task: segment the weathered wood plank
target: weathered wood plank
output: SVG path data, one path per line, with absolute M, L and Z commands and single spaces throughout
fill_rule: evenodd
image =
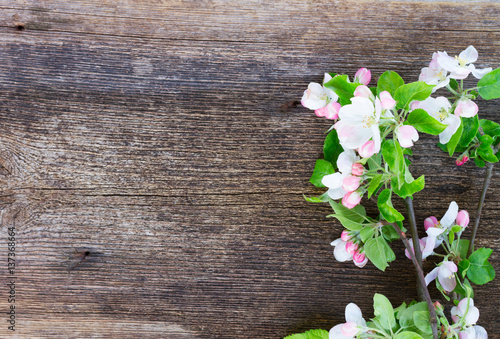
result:
M 376 34 L 378 38 L 392 38 L 391 50 L 415 48 L 419 46 L 412 43 L 414 36 L 437 30 L 461 32 L 480 31 L 484 33 L 498 32 L 497 20 L 500 13 L 500 5 L 497 1 L 481 2 L 452 1 L 435 3 L 412 1 L 401 2 L 389 1 L 323 1 L 305 2 L 293 0 L 275 2 L 265 5 L 259 0 L 241 2 L 227 1 L 119 1 L 74 1 L 63 3 L 56 0 L 11 3 L 11 1 L 1 0 L 0 6 L 5 15 L 1 17 L 0 25 L 15 28 L 21 25 L 28 30 L 43 30 L 104 35 L 196 40 L 213 40 L 267 43 L 285 41 L 295 45 L 316 42 L 335 41 L 347 37 L 367 38 Z
M 304 203 L 302 196 L 318 193 L 307 181 L 329 125 L 305 109 L 286 104 L 298 99 L 309 81 L 320 81 L 323 70 L 353 73 L 364 65 L 377 74 L 386 69 L 398 70 L 406 80 L 415 79 L 435 49 L 457 52 L 472 42 L 480 52 L 479 67 L 500 65 L 498 3 L 430 3 L 362 2 L 362 8 L 352 6 L 353 2 L 334 2 L 331 11 L 325 11 L 326 3 L 278 2 L 268 8 L 255 3 L 181 2 L 46 2 L 0 3 L 0 142 L 2 234 L 18 212 L 18 337 L 50 338 L 113 337 L 273 338 L 314 327 L 327 328 L 343 320 L 344 305 L 355 300 L 370 317 L 372 292 L 385 293 L 395 304 L 415 296 L 413 275 L 403 260 L 394 263 L 384 274 L 369 266 L 362 270 L 334 261 L 329 243 L 340 234 L 341 226 L 323 217 L 330 212 L 327 206 Z M 415 174 L 425 174 L 429 188 L 414 198 L 419 223 L 430 214 L 442 216 L 452 198 L 463 208 L 474 210 L 483 171 L 470 165 L 459 168 L 435 147 L 435 138 L 423 137 L 414 149 Z M 489 191 L 479 243 L 499 251 L 498 228 L 500 183 L 496 180 Z M 478 288 L 476 302 L 481 311 L 480 321 L 492 335 L 500 331 L 495 306 L 499 298 L 499 282 Z M 496 119 L 498 104 L 480 101 L 481 117 Z M 91 253 L 68 273 L 79 248 Z M 15 14 L 26 29 L 19 32 L 11 18 Z M 402 245 L 395 245 L 398 257 L 403 255 Z M 500 262 L 495 252 L 492 261 L 496 268 Z M 2 293 L 0 309 L 8 307 Z M 6 248 L 0 248 L 0 257 L 5 258 Z M 401 289 L 390 288 L 396 282 Z

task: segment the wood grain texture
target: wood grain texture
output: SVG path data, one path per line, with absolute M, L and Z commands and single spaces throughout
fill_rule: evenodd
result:
M 477 67 L 500 67 L 500 6 L 497 2 L 309 1 L 282 0 L 267 4 L 260 1 L 10 1 L 0 0 L 0 207 L 2 211 L 1 244 L 6 243 L 6 228 L 17 223 L 17 320 L 15 336 L 7 330 L 1 315 L 0 338 L 275 338 L 312 328 L 328 328 L 343 321 L 345 305 L 354 300 L 370 318 L 373 292 L 385 293 L 395 305 L 416 296 L 414 275 L 403 258 L 393 263 L 384 274 L 370 265 L 362 269 L 334 261 L 329 243 L 340 235 L 342 227 L 327 217 L 329 206 L 305 203 L 302 196 L 320 193 L 307 182 L 329 125 L 306 109 L 289 104 L 298 99 L 310 81 L 320 81 L 325 70 L 353 74 L 360 67 L 369 67 L 376 76 L 388 69 L 398 71 L 407 82 L 416 79 L 436 49 L 456 54 L 472 43 L 480 51 Z M 468 164 L 459 168 L 435 146 L 436 138 L 422 137 L 414 149 L 414 174 L 426 174 L 427 189 L 415 196 L 416 217 L 420 225 L 428 215 L 442 216 L 453 199 L 463 208 L 474 212 L 483 170 Z M 485 208 L 477 244 L 493 248 L 492 265 L 499 267 L 500 172 L 496 169 Z M 494 339 L 500 331 L 496 308 L 500 296 L 498 280 L 477 288 L 476 304 L 481 310 L 480 322 Z M 499 103 L 480 101 L 480 116 L 498 121 Z M 91 252 L 79 265 L 68 271 L 81 249 Z M 7 292 L 0 293 L 1 314 L 8 308 Z M 0 261 L 6 262 L 7 248 L 0 246 Z M 395 244 L 396 255 L 403 257 L 403 245 Z M 8 278 L 2 263 L 2 284 Z

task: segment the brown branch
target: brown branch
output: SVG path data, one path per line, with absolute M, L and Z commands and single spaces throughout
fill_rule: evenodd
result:
M 408 215 L 408 219 L 410 227 L 415 257 L 418 264 L 421 270 L 423 269 L 422 257 L 422 253 L 420 247 L 418 232 L 416 224 L 416 220 L 415 218 L 413 205 L 411 197 L 408 197 L 404 200 Z M 417 290 L 419 299 L 422 301 L 424 300 L 424 289 L 421 284 L 417 284 Z
M 486 171 L 484 179 L 482 193 L 479 201 L 474 224 L 467 253 L 467 259 L 471 255 L 474 250 L 474 243 L 477 231 L 479 225 L 480 219 L 481 214 L 484 203 L 487 190 L 492 178 L 493 172 L 493 163 L 486 163 Z
M 419 280 L 419 286 L 422 287 L 424 298 L 427 304 L 429 310 L 430 318 L 430 323 L 434 339 L 438 339 L 438 335 L 437 326 L 438 322 L 434 306 L 425 282 L 425 279 L 421 263 L 418 262 L 415 254 L 412 250 L 411 246 L 405 234 L 399 227 L 397 224 L 390 224 L 395 230 L 398 234 L 403 242 L 411 258 L 413 264 L 417 272 L 418 282 Z

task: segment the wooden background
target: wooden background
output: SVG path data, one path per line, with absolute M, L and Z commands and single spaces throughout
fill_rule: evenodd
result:
M 500 4 L 496 1 L 439 2 L 287 0 L 268 2 L 257 0 L 138 1 L 126 0 L 0 0 L 0 202 L 2 221 L 0 255 L 0 325 L 0 338 L 276 338 L 312 328 L 328 329 L 344 320 L 344 306 L 352 301 L 360 305 L 366 317 L 372 317 L 372 293 L 384 293 L 396 305 L 415 297 L 415 278 L 399 242 L 393 246 L 400 259 L 383 274 L 370 265 L 362 269 L 334 260 L 329 242 L 340 236 L 341 225 L 327 217 L 329 206 L 306 203 L 302 195 L 320 194 L 308 181 L 330 122 L 295 104 L 310 81 L 320 82 L 325 71 L 353 74 L 360 67 L 369 67 L 376 77 L 388 69 L 398 71 L 406 81 L 415 81 L 435 50 L 445 50 L 454 56 L 472 43 L 479 51 L 478 67 L 500 67 Z M 469 164 L 459 168 L 435 146 L 436 137 L 422 137 L 414 149 L 414 174 L 426 174 L 427 189 L 414 197 L 420 226 L 428 215 L 442 216 L 452 200 L 474 213 L 484 171 Z M 491 262 L 499 270 L 500 182 L 496 168 L 477 243 L 495 249 Z M 16 333 L 7 330 L 7 228 L 15 221 L 17 229 Z M 481 312 L 480 322 L 494 338 L 498 338 L 499 279 L 477 289 L 476 304 Z M 500 121 L 498 102 L 479 101 L 481 117 Z M 91 254 L 68 274 L 68 268 L 78 262 L 78 250 Z M 434 267 L 431 261 L 425 265 L 427 272 Z M 432 288 L 434 299 L 440 294 Z

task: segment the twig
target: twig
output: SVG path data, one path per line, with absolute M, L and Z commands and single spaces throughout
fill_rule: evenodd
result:
M 400 237 L 409 253 L 410 256 L 417 273 L 419 284 L 423 291 L 424 300 L 426 301 L 429 311 L 431 327 L 434 339 L 438 339 L 437 324 L 437 318 L 434 306 L 425 282 L 425 279 L 421 263 L 418 262 L 415 254 L 412 250 L 408 240 L 406 237 L 405 233 L 401 230 L 397 224 L 389 224 L 393 227 Z
M 413 205 L 411 197 L 407 197 L 404 201 L 405 201 L 405 205 L 407 210 L 410 228 L 410 233 L 411 231 L 414 252 L 416 260 L 421 270 L 423 269 L 422 258 L 417 228 Z M 418 295 L 420 300 L 424 300 L 424 288 L 421 284 L 417 284 L 417 289 Z
M 483 188 L 479 202 L 477 210 L 474 224 L 467 253 L 467 259 L 471 255 L 474 250 L 474 243 L 480 219 L 482 209 L 489 184 L 490 184 L 493 173 L 493 163 L 486 163 L 486 171 L 483 184 Z

